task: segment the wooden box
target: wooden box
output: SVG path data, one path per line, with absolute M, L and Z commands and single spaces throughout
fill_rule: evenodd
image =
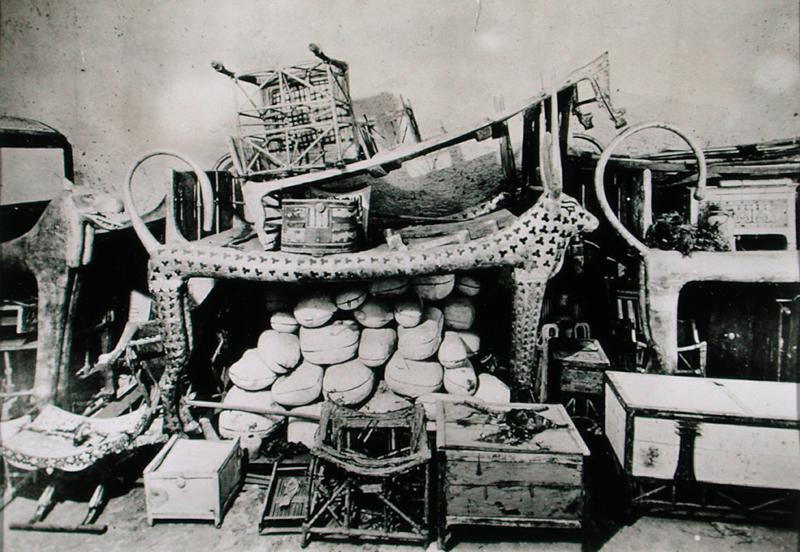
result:
M 216 442 L 184 439 L 174 435 L 144 470 L 145 493 L 148 524 L 152 525 L 155 519 L 177 519 L 212 520 L 219 528 L 225 511 L 233 501 L 240 487 L 242 478 L 242 451 L 237 440 Z
M 572 393 L 602 395 L 603 389 L 604 371 L 609 369 L 610 363 L 599 342 L 595 339 L 554 338 L 550 340 L 549 346 L 553 364 L 553 372 L 558 376 L 558 388 L 561 393 Z
M 320 256 L 327 254 L 353 252 L 358 249 L 362 232 L 360 200 L 352 199 L 285 199 L 282 204 L 281 251 L 295 253 L 303 253 Z
M 440 477 L 439 526 L 443 545 L 449 527 L 455 525 L 493 525 L 497 526 L 581 528 L 583 523 L 585 496 L 584 480 L 586 459 L 590 453 L 562 405 L 513 404 L 476 406 L 476 404 L 444 402 L 438 403 L 437 438 Z M 512 443 L 496 442 L 492 437 L 500 428 L 498 414 L 513 409 L 534 410 L 555 425 L 538 433 L 526 442 Z
M 774 520 L 785 514 L 792 515 L 793 503 L 800 495 L 800 422 L 798 416 L 798 383 L 701 378 L 608 371 L 605 387 L 605 432 L 624 475 L 631 507 L 680 513 L 736 515 L 751 519 L 758 515 Z

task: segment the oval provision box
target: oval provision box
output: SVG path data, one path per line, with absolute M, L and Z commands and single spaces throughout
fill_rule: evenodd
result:
M 337 310 L 336 305 L 329 295 L 325 293 L 315 293 L 300 300 L 295 307 L 293 313 L 295 318 L 301 326 L 308 328 L 314 328 L 322 326 L 332 319 Z
M 257 391 L 269 388 L 275 381 L 278 375 L 266 365 L 256 349 L 249 349 L 243 353 L 242 357 L 231 365 L 228 371 L 228 377 L 234 385 L 245 390 L 252 391 Z
M 443 379 L 443 368 L 437 361 L 417 361 L 404 358 L 398 351 L 392 357 L 387 364 L 384 373 L 384 379 L 390 390 L 400 395 L 413 398 L 436 391 L 441 387 Z
M 274 313 L 270 317 L 270 326 L 273 330 L 284 333 L 296 333 L 299 328 L 299 323 L 295 317 L 291 313 L 284 311 L 279 311 Z
M 373 367 L 377 367 L 385 364 L 395 351 L 397 347 L 397 334 L 394 328 L 366 328 L 362 330 L 361 335 L 358 352 L 358 357 L 366 366 Z
M 258 340 L 257 349 L 259 355 L 268 368 L 277 374 L 283 374 L 296 367 L 300 362 L 301 358 L 299 341 L 297 336 L 293 334 L 278 332 L 274 330 L 265 330 L 260 336 Z
M 399 298 L 395 300 L 393 308 L 394 312 L 394 317 L 398 325 L 409 328 L 419 325 L 423 321 L 424 313 L 422 303 L 418 296 Z
M 476 311 L 473 302 L 470 298 L 461 296 L 450 296 L 445 300 L 442 308 L 445 322 L 445 327 L 456 330 L 468 330 L 474 324 Z
M 337 320 L 331 324 L 318 328 L 308 328 L 302 327 L 299 334 L 300 346 L 303 356 L 307 361 L 320 365 L 328 365 L 341 363 L 354 358 L 357 354 L 360 336 L 360 327 L 354 320 Z
M 431 275 L 417 276 L 414 280 L 414 288 L 418 296 L 426 300 L 437 301 L 443 299 L 449 295 L 453 290 L 455 286 L 455 274 L 440 274 L 438 275 Z
M 347 311 L 355 310 L 363 304 L 367 297 L 366 291 L 360 287 L 344 288 L 335 295 L 335 302 L 337 308 Z
M 448 393 L 455 395 L 466 396 L 471 396 L 477 391 L 478 385 L 478 377 L 471 363 L 467 360 L 467 365 L 456 368 L 447 369 L 444 371 L 443 384 Z
M 311 421 L 307 419 L 290 417 L 287 423 L 287 441 L 293 443 L 302 443 L 310 449 L 314 447 L 315 440 L 315 436 L 319 423 L 315 421 Z M 320 416 L 323 402 L 318 402 L 309 405 L 292 408 L 291 412 L 302 414 L 310 414 Z
M 396 296 L 401 295 L 407 291 L 409 286 L 409 281 L 405 278 L 388 278 L 384 279 L 376 280 L 370 282 L 369 289 L 370 294 L 377 296 Z
M 265 438 L 279 429 L 285 420 L 283 416 L 268 416 L 246 412 L 230 410 L 224 410 L 219 413 L 218 426 L 220 435 L 224 438 L 229 439 L 251 436 Z M 226 394 L 222 404 L 270 409 L 283 409 L 273 400 L 271 391 L 259 391 L 253 392 L 244 390 L 233 386 Z
M 372 392 L 375 384 L 375 376 L 371 369 L 358 360 L 356 359 L 344 363 L 331 366 L 326 369 L 323 381 L 323 394 L 326 399 L 344 406 L 358 404 L 367 399 Z
M 445 331 L 443 339 L 437 353 L 437 358 L 444 368 L 456 368 L 461 367 L 468 363 L 468 352 L 463 341 L 457 332 L 451 331 Z
M 410 328 L 398 327 L 398 348 L 403 357 L 413 360 L 423 360 L 430 357 L 436 353 L 441 342 L 443 323 L 443 313 L 435 307 L 426 307 L 424 313 L 424 321 L 417 326 Z
M 456 289 L 464 295 L 467 296 L 474 296 L 479 294 L 481 287 L 479 279 L 469 274 L 462 274 L 457 277 L 456 284 Z
M 386 325 L 394 319 L 394 314 L 390 305 L 386 302 L 380 299 L 375 298 L 371 298 L 354 311 L 353 315 L 360 324 L 367 328 L 380 328 Z
M 272 387 L 272 396 L 274 401 L 280 405 L 292 407 L 310 404 L 319 398 L 322 390 L 322 383 L 324 371 L 322 367 L 311 363 L 306 360 L 291 373 L 277 378 Z

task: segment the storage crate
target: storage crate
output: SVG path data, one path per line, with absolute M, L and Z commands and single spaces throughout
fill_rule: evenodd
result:
M 148 524 L 152 525 L 155 519 L 175 519 L 212 520 L 217 527 L 221 526 L 224 513 L 233 501 L 241 485 L 242 475 L 242 451 L 237 440 L 216 442 L 184 439 L 175 434 L 145 469 L 144 477 Z
M 692 511 L 739 515 L 750 518 L 760 513 L 771 516 L 781 501 L 788 500 L 790 509 L 800 487 L 800 421 L 797 398 L 800 390 L 795 383 L 703 378 L 608 371 L 605 384 L 605 433 L 629 487 L 632 506 L 678 512 Z M 788 493 L 758 494 L 753 489 L 769 489 Z
M 438 404 L 437 439 L 440 479 L 439 522 L 440 546 L 444 547 L 449 528 L 455 525 L 476 525 L 578 529 L 583 527 L 586 496 L 584 484 L 585 460 L 590 453 L 562 405 L 542 405 L 515 403 L 504 405 L 481 405 L 443 401 Z M 502 412 L 522 410 L 539 414 L 552 426 L 521 442 L 502 442 L 491 438 L 501 429 Z

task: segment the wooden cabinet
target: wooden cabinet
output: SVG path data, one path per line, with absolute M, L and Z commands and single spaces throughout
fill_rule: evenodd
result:
M 144 476 L 148 523 L 152 525 L 155 519 L 177 519 L 212 520 L 218 528 L 221 524 L 224 513 L 237 494 L 242 480 L 242 453 L 238 440 L 217 442 L 183 439 L 175 434 L 145 469 Z
M 444 544 L 449 527 L 457 525 L 581 528 L 583 524 L 584 507 L 586 499 L 584 483 L 585 465 L 589 452 L 562 405 L 521 404 L 479 406 L 474 403 L 438 402 L 437 431 L 440 494 L 439 509 L 440 544 Z M 502 435 L 504 414 L 512 409 L 540 413 L 549 428 L 534 434 L 522 442 L 503 442 L 497 435 Z
M 800 488 L 800 422 L 797 399 L 800 388 L 792 383 L 702 378 L 616 372 L 606 372 L 605 399 L 605 433 L 631 488 L 633 505 L 661 509 L 711 508 L 723 512 L 724 506 L 715 505 L 710 489 L 721 490 L 730 498 L 734 487 L 791 491 L 784 496 L 790 502 Z M 746 505 L 739 499 L 727 503 L 740 506 L 744 515 L 754 514 L 762 507 L 757 504 Z M 764 497 L 763 505 L 775 506 L 777 497 Z M 704 492 L 681 497 L 682 489 L 696 491 L 702 488 Z

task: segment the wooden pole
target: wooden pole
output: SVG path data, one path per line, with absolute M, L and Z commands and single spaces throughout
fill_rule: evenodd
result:
M 288 411 L 276 409 L 269 409 L 243 405 L 229 404 L 225 404 L 218 402 L 195 400 L 187 400 L 186 403 L 190 406 L 216 409 L 217 410 L 231 410 L 247 412 L 264 415 L 272 415 L 298 418 L 317 422 L 321 419 L 319 415 L 304 413 L 296 413 Z

